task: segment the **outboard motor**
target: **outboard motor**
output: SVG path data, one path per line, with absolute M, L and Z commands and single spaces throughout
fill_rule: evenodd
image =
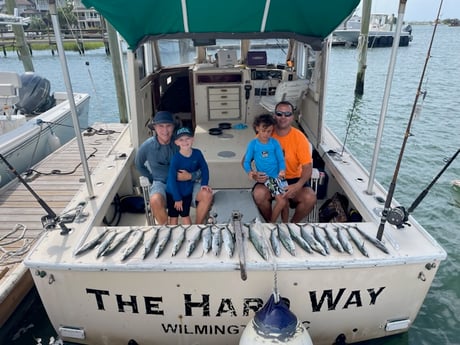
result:
M 36 115 L 46 111 L 54 106 L 56 102 L 54 96 L 50 94 L 50 81 L 32 72 L 25 72 L 21 77 L 22 86 L 19 90 L 19 101 L 16 105 L 16 109 L 22 113 L 28 115 Z

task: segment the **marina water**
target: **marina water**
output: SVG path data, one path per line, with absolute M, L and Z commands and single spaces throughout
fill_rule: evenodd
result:
M 414 39 L 409 46 L 399 48 L 388 111 L 376 175 L 377 179 L 387 190 L 391 181 L 415 98 L 424 64 L 428 58 L 428 65 L 421 89 L 427 96 L 418 100 L 421 110 L 412 126 L 396 185 L 395 197 L 406 209 L 428 185 L 460 147 L 460 27 L 438 26 L 430 57 L 426 55 L 434 27 L 427 25 L 413 26 Z M 448 254 L 447 260 L 442 263 L 418 317 L 408 333 L 362 343 L 368 345 L 407 345 L 460 344 L 460 251 L 460 192 L 451 187 L 451 180 L 460 179 L 460 159 L 458 157 L 439 179 L 419 206 L 414 210 L 413 215 L 444 248 Z M 360 159 L 366 169 L 370 169 L 377 124 L 379 120 L 391 48 L 368 49 L 364 94 L 360 99 L 354 99 L 354 92 L 359 51 L 354 48 L 334 47 L 331 54 L 326 107 L 327 116 L 326 121 L 342 141 L 346 140 L 346 147 Z M 91 93 L 90 122 L 118 122 L 118 110 L 111 61 L 103 49 L 88 51 L 83 56 L 76 53 L 66 54 L 74 91 Z M 9 344 L 37 344 L 40 337 L 42 344 L 48 344 L 50 337 L 55 335 L 39 300 L 33 300 L 31 306 L 33 311 L 15 325 Z M 51 80 L 52 91 L 65 91 L 58 56 L 52 56 L 50 51 L 34 51 L 33 60 L 35 72 Z M 9 53 L 7 57 L 0 57 L 0 70 L 23 72 L 22 64 L 14 53 Z M 411 232 L 410 227 L 401 231 Z

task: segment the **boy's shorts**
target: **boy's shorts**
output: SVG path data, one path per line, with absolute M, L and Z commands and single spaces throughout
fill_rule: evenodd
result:
M 151 196 L 156 193 L 162 194 L 161 195 L 165 198 L 163 199 L 167 200 L 166 191 L 166 183 L 159 181 L 153 181 L 150 187 L 149 192 L 149 196 Z M 201 187 L 200 183 L 196 182 L 194 184 L 192 198 L 191 207 L 196 207 L 196 197 L 198 192 L 200 191 Z
M 284 188 L 288 186 L 285 180 L 282 180 L 278 178 L 268 177 L 267 181 L 263 184 L 269 189 L 272 197 L 276 197 L 274 196 L 282 194 L 285 192 Z
M 175 202 L 172 195 L 168 193 L 166 193 L 167 199 L 167 204 L 168 216 L 171 217 L 176 217 L 180 216 L 182 217 L 186 217 L 190 215 L 190 208 L 192 200 L 192 195 L 184 196 L 182 198 L 182 206 L 183 210 L 181 211 L 176 210 L 174 207 Z

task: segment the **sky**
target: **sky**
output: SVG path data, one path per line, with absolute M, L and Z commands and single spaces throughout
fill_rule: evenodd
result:
M 434 21 L 436 18 L 441 0 L 407 0 L 406 9 L 404 16 L 404 21 Z M 460 19 L 460 0 L 443 0 L 440 18 L 441 20 L 446 19 L 451 19 L 455 18 Z M 372 0 L 372 13 L 392 13 L 397 14 L 399 5 L 399 0 Z

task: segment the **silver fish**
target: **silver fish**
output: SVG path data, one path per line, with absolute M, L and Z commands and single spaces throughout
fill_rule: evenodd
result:
M 168 242 L 171 236 L 172 230 L 172 228 L 170 227 L 166 227 L 165 232 L 167 233 L 162 237 L 160 237 L 156 245 L 154 250 L 154 254 L 155 258 L 158 258 L 161 253 L 162 253 Z
M 101 232 L 98 236 L 91 240 L 86 243 L 79 248 L 75 253 L 75 255 L 78 255 L 86 251 L 93 249 L 96 245 L 100 243 L 104 237 L 109 231 L 108 227 L 107 229 L 106 227 L 103 232 Z
M 279 237 L 279 238 L 281 242 L 285 248 L 292 256 L 296 256 L 295 245 L 291 237 L 290 236 L 288 231 L 284 230 L 282 226 L 278 224 L 277 225 Z
M 128 258 L 142 242 L 144 234 L 144 231 L 140 229 L 137 229 L 132 232 L 132 239 L 128 244 L 124 250 L 121 259 L 122 261 Z
M 97 257 L 100 257 L 106 250 L 113 240 L 117 234 L 117 232 L 115 231 L 111 231 L 105 238 L 103 242 L 100 245 L 97 252 Z
M 271 229 L 270 240 L 271 245 L 274 253 L 278 257 L 281 253 L 280 241 L 279 236 L 278 229 L 279 228 L 275 227 Z
M 364 256 L 369 257 L 369 255 L 365 247 L 364 246 L 364 241 L 359 238 L 358 237 L 349 227 L 346 227 L 346 229 L 352 240 Z
M 232 257 L 234 252 L 235 244 L 235 240 L 233 235 L 231 231 L 228 227 L 229 226 L 226 226 L 222 228 L 222 238 L 224 245 L 224 247 L 229 257 Z
M 202 243 L 204 252 L 207 253 L 209 252 L 212 246 L 212 233 L 211 228 L 210 226 L 206 226 L 206 227 L 202 229 L 202 234 L 201 232 L 203 242 Z
M 125 242 L 131 233 L 132 231 L 132 229 L 130 229 L 126 231 L 121 233 L 113 239 L 105 251 L 100 255 L 105 256 L 106 256 L 110 254 L 116 250 L 119 246 L 121 243 Z
M 212 231 L 212 250 L 213 254 L 217 256 L 220 254 L 222 241 L 222 235 L 221 228 L 217 227 L 214 227 L 214 231 Z
M 148 235 L 143 244 L 143 248 L 142 257 L 144 260 L 150 252 L 152 248 L 158 237 L 158 234 L 159 230 L 156 226 L 155 228 L 151 228 L 153 229 L 147 233 Z
M 323 229 L 326 235 L 333 248 L 340 252 L 344 252 L 344 250 L 342 246 L 338 240 L 336 236 L 331 229 L 330 230 L 327 226 L 325 227 L 317 226 Z
M 312 225 L 313 229 L 313 234 L 315 239 L 321 244 L 324 249 L 326 253 L 326 254 L 330 254 L 329 246 L 325 238 L 321 232 L 319 230 L 317 226 Z
M 266 245 L 265 247 L 265 242 L 260 234 L 256 231 L 255 227 L 255 223 L 252 223 L 248 225 L 249 231 L 249 238 L 252 243 L 257 251 L 261 256 L 264 260 L 268 260 L 268 251 Z
M 307 230 L 305 225 L 297 225 L 299 226 L 301 231 L 301 235 L 303 238 L 310 246 L 313 250 L 325 256 L 327 255 L 327 254 L 324 248 L 321 244 L 321 243 L 316 240 Z
M 351 255 L 352 253 L 353 255 L 353 248 L 346 235 L 343 229 L 339 227 L 335 227 L 336 232 L 337 230 L 337 235 L 338 239 L 342 246 L 345 251 Z
M 389 254 L 389 252 L 385 245 L 378 239 L 373 237 L 372 237 L 360 229 L 356 226 L 353 226 L 363 237 L 373 244 L 378 248 L 387 254 Z
M 188 227 L 186 228 L 182 226 L 180 226 L 179 235 L 176 239 L 173 245 L 171 256 L 175 256 L 182 246 L 182 245 L 184 242 L 185 238 L 185 234 L 186 230 Z
M 201 235 L 203 228 L 199 228 L 199 230 L 187 241 L 186 252 L 186 256 L 188 257 L 192 254 L 195 249 L 198 242 L 201 237 Z
M 287 227 L 291 237 L 300 247 L 309 253 L 313 253 L 312 249 L 308 242 L 299 234 L 293 229 L 293 224 L 287 224 Z M 302 227 L 299 225 L 297 225 L 301 228 L 301 232 L 302 231 Z

